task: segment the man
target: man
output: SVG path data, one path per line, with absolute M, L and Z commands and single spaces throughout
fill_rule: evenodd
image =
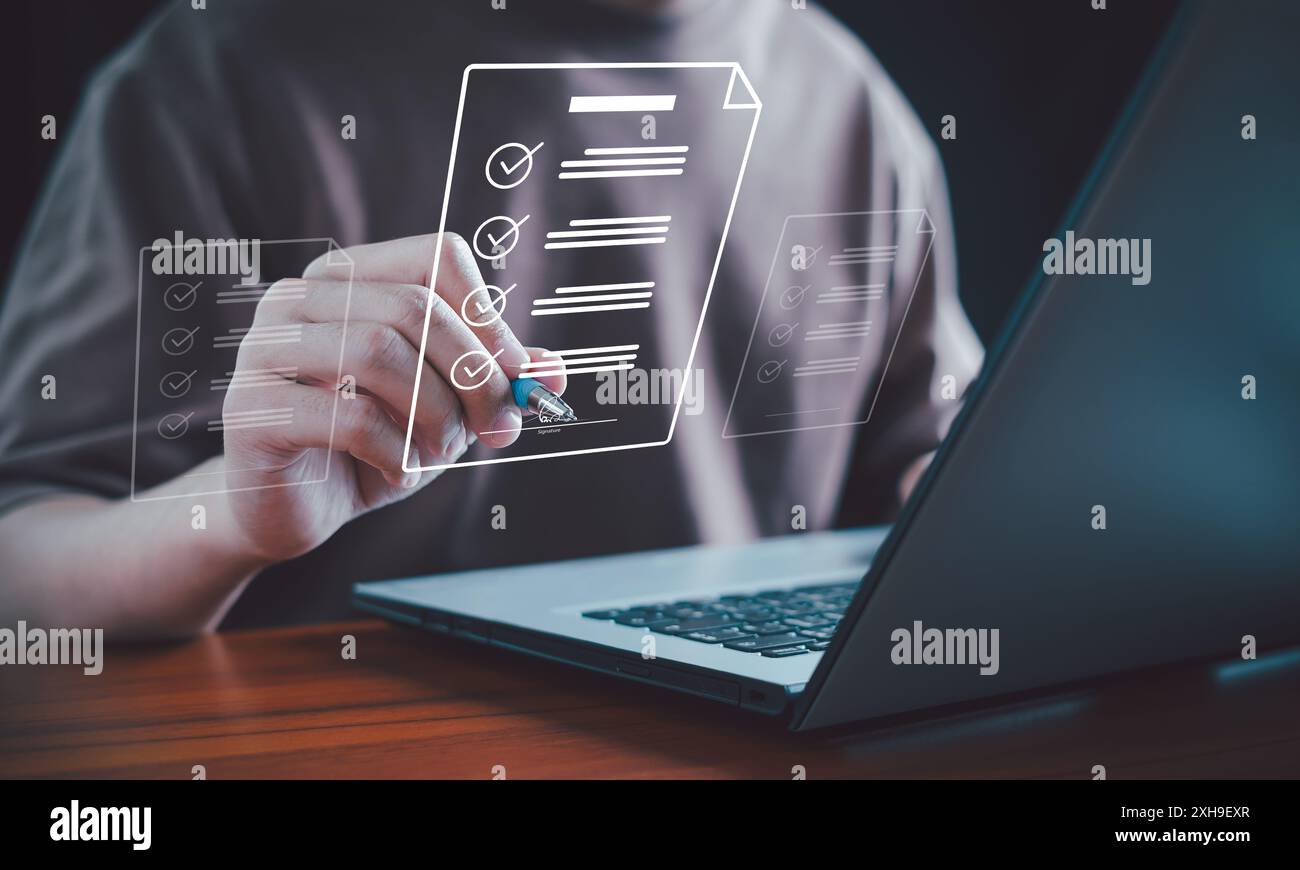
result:
M 939 392 L 945 375 L 960 393 L 979 365 L 980 351 L 956 297 L 953 237 L 941 167 L 934 145 L 886 75 L 857 42 L 821 13 L 774 0 L 711 0 L 533 3 L 350 2 L 232 2 L 199 12 L 180 2 L 159 15 L 95 77 L 31 226 L 0 313 L 0 613 L 54 624 L 102 626 L 112 638 L 182 636 L 213 629 L 343 616 L 351 581 L 704 542 L 739 541 L 788 531 L 795 505 L 806 513 L 808 528 L 830 527 L 841 519 L 888 519 L 957 411 Z M 413 474 L 402 472 L 406 390 L 416 363 L 428 367 L 414 445 L 424 465 L 513 443 L 521 423 L 506 384 L 541 349 L 525 348 L 501 325 L 482 332 L 448 318 L 423 361 L 409 315 L 423 308 L 461 74 L 468 63 L 719 61 L 739 60 L 765 105 L 695 363 L 703 414 L 682 416 L 672 443 L 666 447 Z M 179 443 L 138 460 L 157 479 L 263 464 L 282 468 L 337 461 L 326 483 L 135 503 L 124 499 L 130 483 L 137 251 L 179 230 L 195 238 L 336 238 L 356 261 L 349 336 L 369 336 L 354 359 L 367 393 L 345 410 L 328 457 L 325 423 L 332 384 L 309 373 L 275 388 L 302 414 L 290 431 L 231 431 L 219 456 L 202 455 Z M 891 278 L 896 286 L 919 284 L 869 424 L 725 441 L 719 433 L 785 215 L 925 207 L 937 229 L 929 263 L 900 262 Z M 338 274 L 321 261 L 306 269 L 307 292 L 290 319 L 317 327 L 339 323 Z M 447 388 L 451 350 L 485 346 L 503 355 L 488 387 L 471 395 Z M 443 240 L 452 268 L 433 290 L 448 310 L 479 277 L 463 242 Z M 239 365 L 268 367 L 274 356 L 246 344 Z M 166 360 L 144 347 L 141 372 L 162 371 Z M 46 373 L 57 375 L 58 399 L 40 398 Z M 204 503 L 206 529 L 191 526 L 193 501 Z M 358 122 L 354 140 L 338 135 L 344 114 Z M 688 257 L 711 251 L 715 240 L 700 237 Z M 330 346 L 307 346 L 324 360 Z

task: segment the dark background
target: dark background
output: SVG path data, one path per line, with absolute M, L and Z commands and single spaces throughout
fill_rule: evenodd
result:
M 1088 0 L 828 0 L 822 4 L 861 35 L 902 87 L 937 140 L 942 115 L 956 115 L 958 139 L 938 142 L 949 174 L 959 249 L 962 297 L 979 334 L 987 343 L 1037 263 L 1042 241 L 1052 234 L 1178 4 L 1178 0 L 1108 0 L 1106 11 L 1093 10 Z M 5 4 L 7 47 L 0 55 L 0 80 L 7 83 L 4 114 L 13 126 L 4 140 L 7 193 L 0 202 L 0 266 L 7 277 L 12 257 L 58 143 L 40 139 L 40 117 L 53 113 L 64 131 L 88 75 L 160 3 L 156 0 L 12 0 Z

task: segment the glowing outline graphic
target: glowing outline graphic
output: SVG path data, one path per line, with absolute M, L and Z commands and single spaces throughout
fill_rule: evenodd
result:
M 692 372 L 694 359 L 748 162 L 763 105 L 738 61 L 726 62 L 594 63 L 555 63 L 471 64 L 464 69 L 438 232 L 439 243 L 445 234 L 470 74 L 476 70 L 605 69 L 731 69 L 731 74 L 722 105 L 723 110 L 754 110 L 754 115 L 704 297 L 700 318 L 695 331 L 685 371 Z M 402 467 L 405 472 L 419 472 L 633 449 L 666 445 L 671 442 L 679 419 L 686 386 L 679 390 L 667 438 L 657 441 L 518 456 L 492 458 L 443 464 L 413 466 L 409 464 L 424 359 L 427 349 L 429 325 L 433 309 L 434 288 L 430 288 L 419 358 L 422 364 L 417 368 L 407 429 Z M 437 279 L 443 247 L 440 242 L 436 247 L 430 283 Z M 736 102 L 738 80 L 750 100 L 743 102 Z

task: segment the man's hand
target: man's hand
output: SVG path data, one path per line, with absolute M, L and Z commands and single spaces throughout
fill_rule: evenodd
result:
M 935 455 L 932 451 L 919 457 L 907 466 L 900 477 L 899 486 L 899 496 L 900 504 L 906 503 Z
M 484 284 L 472 251 L 460 236 L 444 236 L 439 279 L 433 295 L 425 357 L 419 358 L 438 236 L 419 236 L 346 249 L 353 265 L 330 265 L 324 256 L 305 269 L 305 299 L 277 302 L 273 291 L 259 303 L 253 327 L 300 326 L 299 343 L 261 342 L 253 335 L 240 346 L 235 370 L 279 373 L 285 380 L 272 386 L 229 390 L 225 403 L 225 464 L 231 513 L 252 556 L 270 563 L 292 557 L 316 547 L 352 517 L 407 496 L 437 477 L 437 472 L 405 472 L 402 467 L 413 468 L 454 463 L 475 439 L 498 449 L 516 441 L 523 417 L 511 397 L 509 380 L 519 376 L 521 363 L 542 359 L 541 350 L 524 348 L 502 319 L 485 326 L 469 326 L 459 314 L 465 298 Z M 472 350 L 492 368 L 486 384 L 463 391 L 452 384 L 454 361 Z M 241 411 L 292 409 L 291 425 L 233 428 Z M 410 455 L 404 457 L 406 430 L 418 365 L 423 367 Z M 355 377 L 356 398 L 338 398 L 340 359 L 343 373 Z M 305 486 L 273 486 L 322 478 L 326 463 L 334 463 L 325 481 Z M 566 385 L 562 374 L 539 379 L 559 393 Z
M 164 482 L 140 502 L 71 494 L 35 500 L 0 517 L 0 562 L 7 576 L 0 586 L 0 611 L 51 624 L 100 626 L 115 638 L 181 637 L 214 628 L 247 582 L 263 567 L 313 549 L 354 516 L 404 497 L 437 475 L 403 472 L 406 428 L 417 365 L 422 366 L 419 409 L 407 468 L 453 463 L 475 438 L 495 448 L 517 439 L 522 415 L 512 402 L 508 383 L 525 360 L 542 358 L 542 351 L 523 348 L 503 322 L 471 328 L 459 317 L 462 300 L 483 284 L 472 253 L 460 237 L 447 237 L 434 293 L 425 358 L 419 357 L 437 236 L 422 236 L 348 249 L 355 270 L 348 304 L 347 270 L 317 260 L 305 272 L 305 294 L 295 280 L 294 300 L 260 302 L 254 325 L 301 327 L 301 342 L 282 344 L 246 337 L 237 355 L 237 371 L 261 370 L 283 379 L 226 393 L 224 454 L 203 462 L 192 474 L 224 474 L 229 494 L 208 502 L 207 525 L 199 532 L 173 499 L 189 491 L 184 477 Z M 451 385 L 450 366 L 468 351 L 497 355 L 485 384 L 465 392 Z M 236 428 L 233 413 L 291 408 L 291 425 Z M 343 373 L 356 378 L 357 398 L 337 397 L 340 358 Z M 556 393 L 565 388 L 563 375 L 541 378 Z M 305 486 L 282 485 L 318 478 L 330 462 L 328 479 Z

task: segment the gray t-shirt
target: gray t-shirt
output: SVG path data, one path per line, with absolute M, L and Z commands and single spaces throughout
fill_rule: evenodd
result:
M 962 391 L 980 366 L 981 351 L 957 300 L 954 240 L 941 166 L 935 147 L 888 76 L 858 42 L 819 10 L 796 10 L 777 0 L 702 0 L 670 14 L 625 13 L 599 3 L 511 1 L 503 13 L 486 2 L 243 0 L 195 12 L 187 2 L 170 6 L 94 76 L 29 229 L 0 312 L 0 511 L 60 490 L 123 498 L 131 477 L 138 251 L 159 237 L 294 239 L 331 236 L 344 246 L 436 231 L 462 72 L 471 63 L 738 61 L 765 104 L 695 360 L 700 414 L 683 414 L 669 446 L 452 470 L 410 499 L 353 521 L 315 552 L 267 571 L 247 589 L 224 623 L 241 626 L 325 619 L 346 615 L 348 586 L 355 581 L 704 542 L 733 542 L 790 532 L 793 506 L 803 506 L 809 530 L 852 521 L 885 521 L 896 510 L 899 473 L 937 445 L 958 406 L 940 391 Z M 784 221 L 790 214 L 925 208 L 936 230 L 927 264 L 900 258 L 890 280 L 909 290 L 921 275 L 878 399 L 859 380 L 853 403 L 876 402 L 869 423 L 728 440 L 720 437 Z M 180 443 L 137 459 L 153 477 L 176 475 L 207 457 Z M 46 373 L 58 377 L 58 399 L 43 401 L 39 384 Z M 712 257 L 717 239 L 701 238 L 691 256 Z M 141 370 L 160 371 L 165 364 L 144 347 Z M 357 138 L 340 137 L 340 118 L 355 116 Z M 491 526 L 494 505 L 507 506 L 506 529 Z M 887 312 L 895 327 L 905 312 L 901 301 Z

